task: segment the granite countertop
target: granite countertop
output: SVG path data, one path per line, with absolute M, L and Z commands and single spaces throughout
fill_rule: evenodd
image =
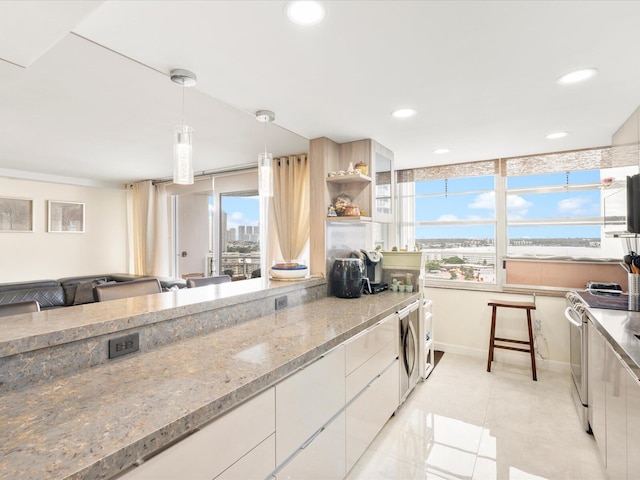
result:
M 284 294 L 305 286 L 324 284 L 326 280 L 319 278 L 313 278 L 300 282 L 291 282 L 268 280 L 259 278 L 205 287 L 187 289 L 129 298 L 116 301 L 94 303 L 53 309 L 7 317 L 0 317 L 0 358 L 91 337 L 163 321 L 181 316 L 186 316 L 224 306 L 255 300 L 269 294 L 275 289 Z
M 621 310 L 598 309 L 589 307 L 587 310 L 589 315 L 594 321 L 597 328 L 605 337 L 627 365 L 636 375 L 640 380 L 640 340 L 633 335 L 636 334 L 640 335 L 640 312 L 633 312 Z
M 325 298 L 294 307 L 219 331 L 179 342 L 141 354 L 126 356 L 57 380 L 8 392 L 0 400 L 0 422 L 3 440 L 0 446 L 0 479 L 87 479 L 110 478 L 133 463 L 199 427 L 246 399 L 272 385 L 287 375 L 388 315 L 418 299 L 419 293 L 386 293 L 354 299 Z

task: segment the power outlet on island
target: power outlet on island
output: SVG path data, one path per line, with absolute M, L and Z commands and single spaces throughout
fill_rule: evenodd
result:
M 127 335 L 110 339 L 109 340 L 109 359 L 115 358 L 135 352 L 139 350 L 139 333 L 137 332 Z
M 275 300 L 275 310 L 279 310 L 283 309 L 287 307 L 288 301 L 287 296 L 280 296 L 282 297 L 277 297 Z

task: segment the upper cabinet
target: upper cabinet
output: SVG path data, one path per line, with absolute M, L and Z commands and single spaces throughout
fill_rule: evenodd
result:
M 393 201 L 394 185 L 394 177 L 393 154 L 390 150 L 373 141 L 373 156 L 372 163 L 374 166 L 374 202 L 373 219 L 378 222 L 385 223 L 392 223 L 394 220 Z

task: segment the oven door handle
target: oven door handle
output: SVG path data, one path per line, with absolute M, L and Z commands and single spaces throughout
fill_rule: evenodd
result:
M 582 322 L 580 322 L 574 319 L 571 312 L 575 311 L 571 307 L 567 307 L 564 312 L 564 314 L 567 320 L 573 325 L 581 329 L 582 327 Z

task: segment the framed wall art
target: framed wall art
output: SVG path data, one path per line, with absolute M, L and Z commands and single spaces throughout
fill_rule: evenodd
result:
M 33 200 L 29 199 L 13 198 L 0 197 L 0 232 L 33 232 Z
M 85 233 L 85 203 L 74 202 L 52 201 L 48 202 L 48 232 L 53 233 Z

